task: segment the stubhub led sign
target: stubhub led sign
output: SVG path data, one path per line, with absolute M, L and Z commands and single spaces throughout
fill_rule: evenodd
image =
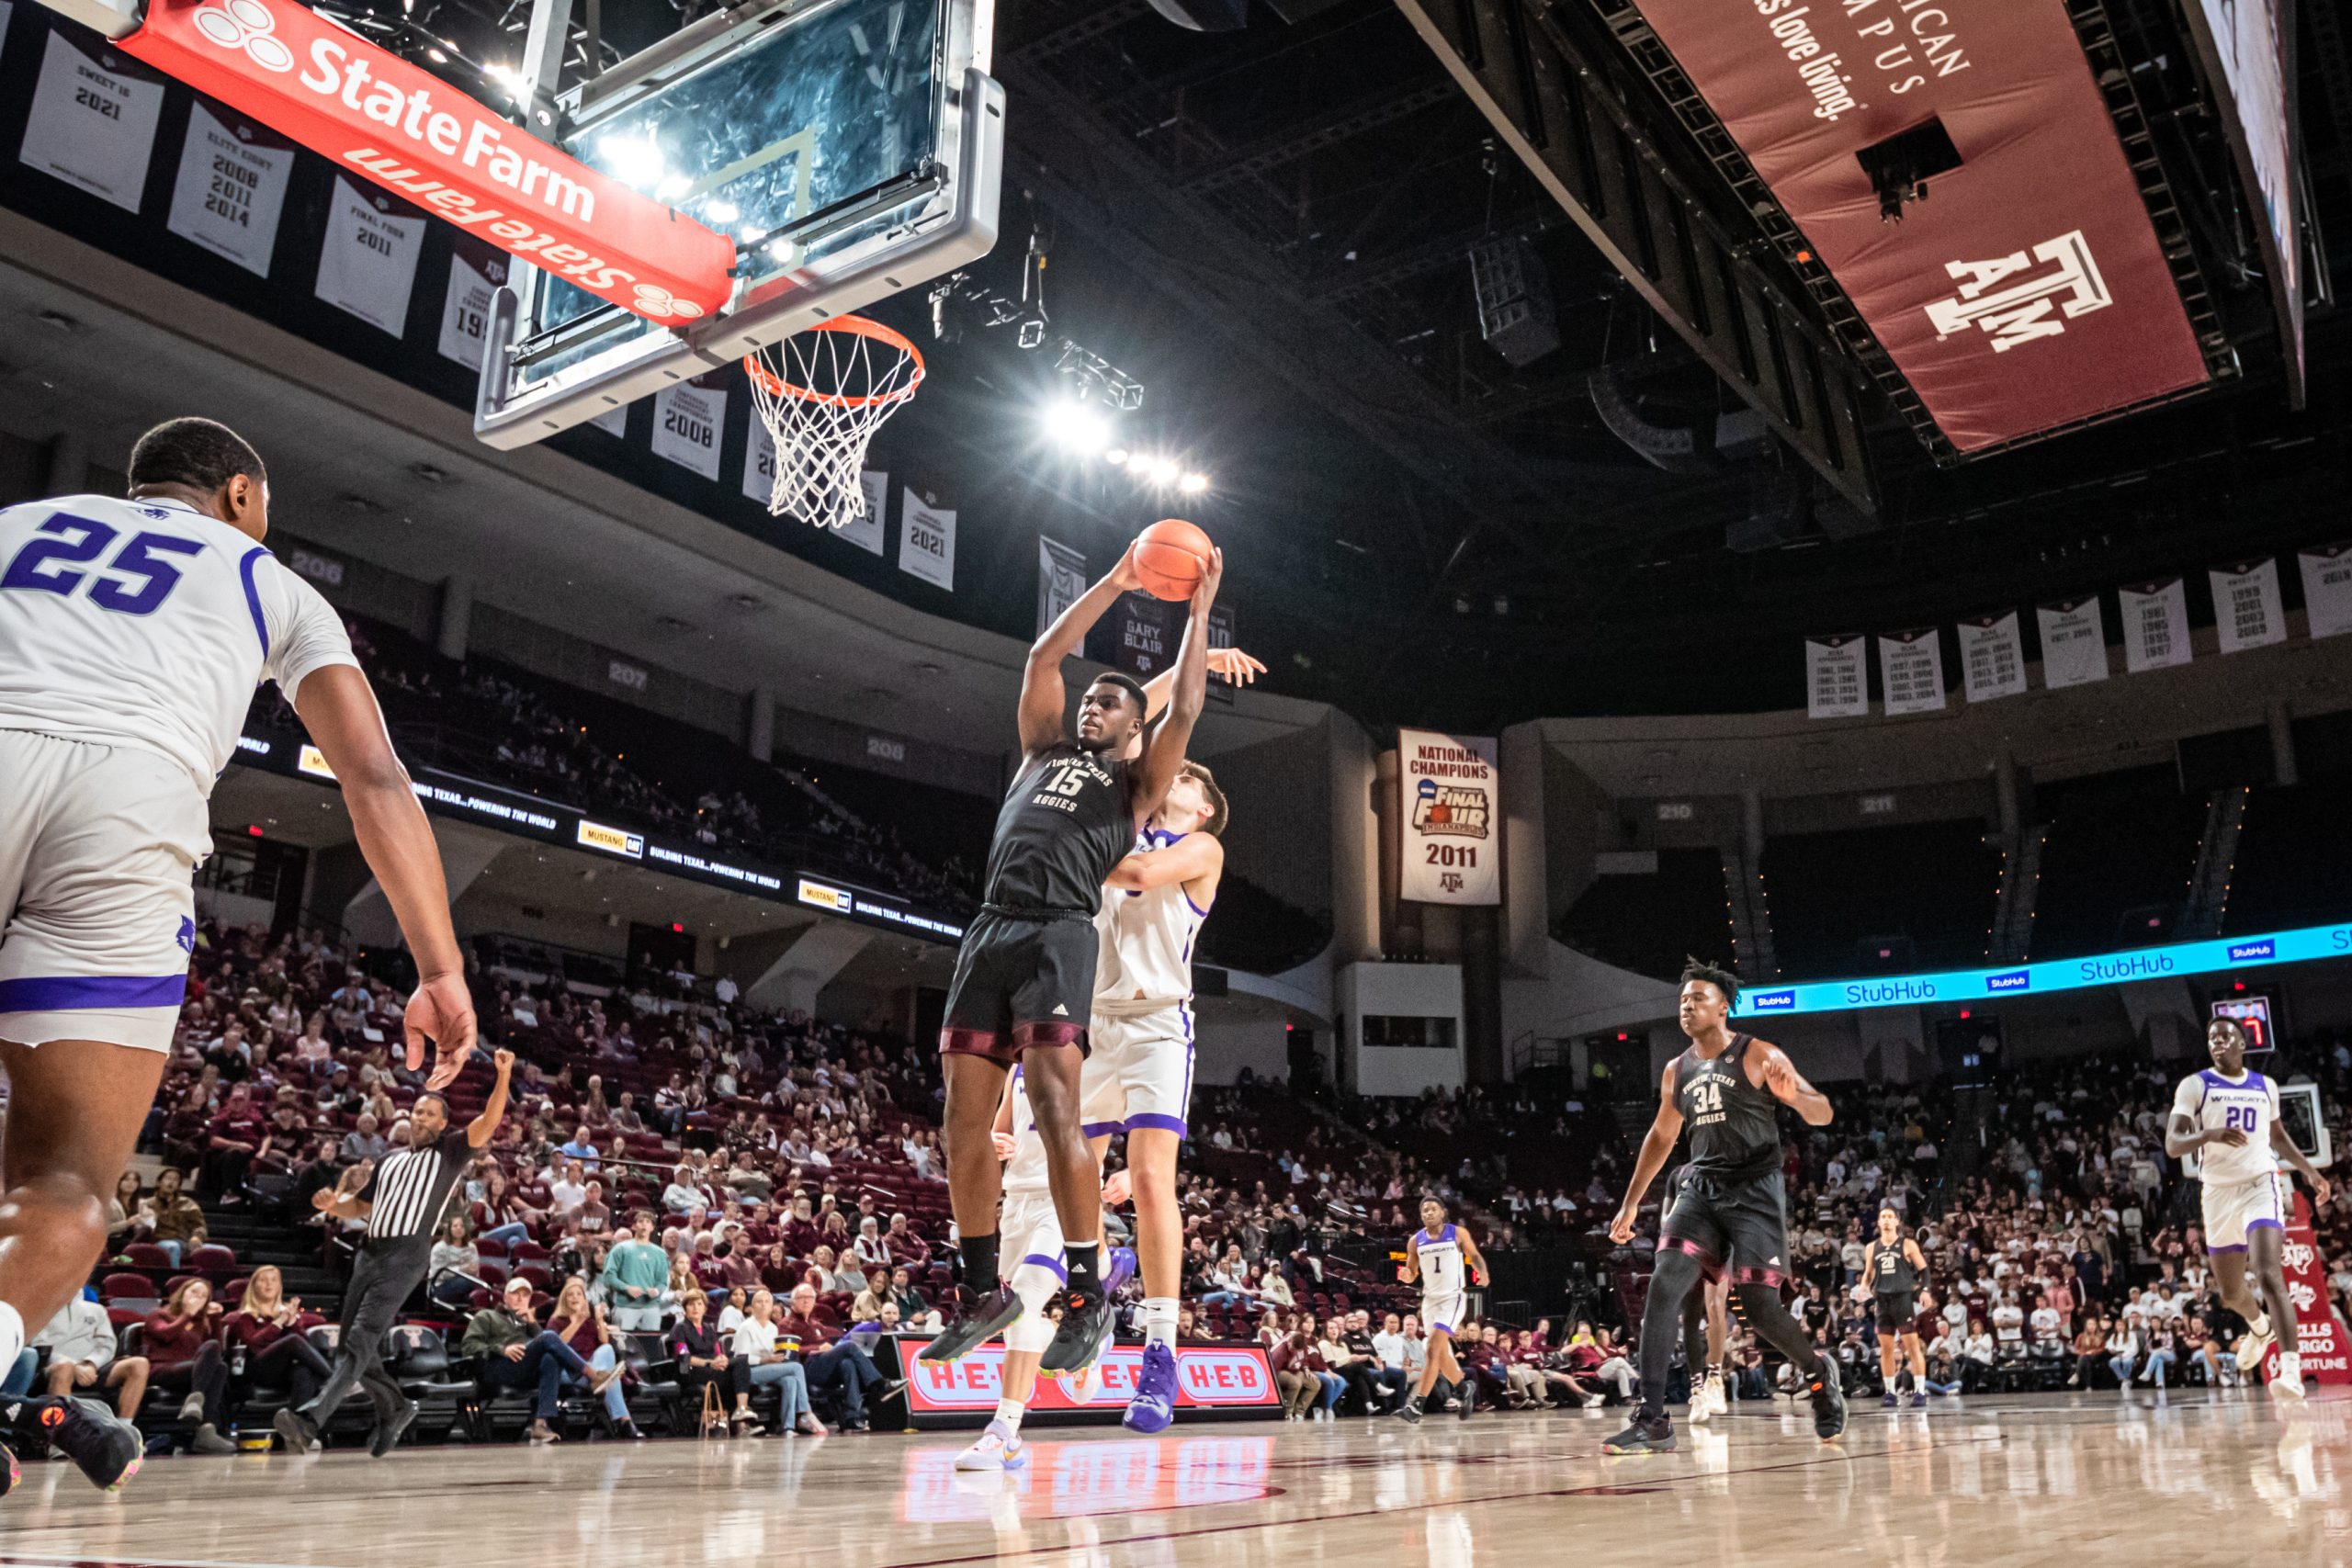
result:
M 2234 939 L 2218 939 L 2003 968 L 1808 983 L 1743 991 L 1734 1010 L 1736 1017 L 1824 1012 L 1957 1000 L 1989 995 L 2050 992 L 2218 972 L 2250 964 L 2287 964 L 2352 956 L 2352 922 Z

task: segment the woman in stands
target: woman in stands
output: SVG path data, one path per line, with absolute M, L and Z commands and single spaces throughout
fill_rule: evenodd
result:
M 547 1219 L 545 1212 L 527 1205 L 511 1184 L 503 1168 L 494 1161 L 488 1164 L 483 1197 L 474 1204 L 471 1218 L 478 1239 L 508 1247 L 531 1238 L 536 1228 Z
M 729 1337 L 719 1332 L 709 1317 L 707 1298 L 698 1292 L 689 1292 L 683 1299 L 682 1315 L 668 1332 L 666 1348 L 676 1368 L 686 1404 L 699 1408 L 707 1404 L 707 1388 L 720 1390 L 720 1414 L 706 1421 L 702 1431 L 708 1436 L 715 1427 L 723 1434 L 730 1424 L 724 1413 L 729 1403 L 735 1407 L 734 1426 L 747 1425 L 751 1418 L 745 1400 L 748 1393 L 747 1368 L 741 1372 L 729 1352 Z
M 220 1340 L 229 1360 L 231 1374 L 248 1389 L 256 1384 L 290 1390 L 290 1401 L 299 1407 L 316 1398 L 333 1371 L 327 1359 L 304 1333 L 300 1299 L 284 1296 L 281 1272 L 276 1265 L 264 1265 L 250 1277 L 239 1305 L 220 1319 Z
M 185 1279 L 143 1323 L 141 1351 L 150 1361 L 149 1387 L 185 1394 L 178 1418 L 193 1427 L 188 1449 L 198 1454 L 227 1454 L 235 1449 L 218 1430 L 225 1419 L 227 1364 L 214 1329 L 220 1310 L 206 1280 Z
M 439 1304 L 454 1308 L 465 1307 L 476 1289 L 488 1290 L 488 1283 L 481 1278 L 481 1263 L 479 1250 L 470 1238 L 470 1228 L 464 1214 L 450 1214 L 443 1234 L 431 1249 L 427 1276 L 427 1293 Z M 308 1404 L 307 1397 L 296 1403 Z
M 109 1202 L 106 1255 L 112 1258 L 131 1242 L 145 1239 L 150 1221 L 146 1216 L 141 1179 L 136 1169 L 126 1169 L 119 1179 Z
M 565 1280 L 551 1309 L 546 1328 L 562 1339 L 588 1365 L 586 1374 L 567 1374 L 567 1382 L 575 1388 L 583 1387 L 601 1399 L 606 1421 L 616 1436 L 633 1438 L 642 1436 L 630 1418 L 624 1384 L 624 1372 L 618 1347 L 609 1328 L 603 1307 L 590 1303 L 584 1279 L 576 1275 Z

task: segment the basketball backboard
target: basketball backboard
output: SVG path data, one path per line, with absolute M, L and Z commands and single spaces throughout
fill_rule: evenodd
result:
M 986 73 L 993 0 L 753 0 L 704 18 L 561 96 L 560 146 L 590 166 L 736 240 L 741 259 L 732 302 L 709 318 L 663 325 L 627 312 L 524 265 L 493 306 L 476 407 L 476 435 L 503 449 L 526 444 L 734 361 L 796 331 L 920 284 L 986 255 L 996 239 L 1004 133 L 1002 88 Z

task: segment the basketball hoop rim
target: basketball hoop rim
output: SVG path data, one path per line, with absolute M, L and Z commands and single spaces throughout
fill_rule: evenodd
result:
M 913 370 L 903 384 L 879 393 L 857 395 L 820 391 L 788 381 L 763 361 L 758 349 L 743 356 L 743 367 L 757 388 L 770 396 L 844 408 L 861 408 L 900 403 L 913 397 L 925 377 L 926 367 L 921 350 L 909 337 L 884 323 L 854 314 L 842 314 L 800 330 L 805 333 L 838 332 L 861 336 L 899 350 L 912 362 Z

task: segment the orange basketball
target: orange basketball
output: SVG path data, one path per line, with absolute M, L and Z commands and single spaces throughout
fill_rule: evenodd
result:
M 1140 535 L 1135 555 L 1144 588 L 1156 598 L 1174 602 L 1190 600 L 1212 555 L 1213 546 L 1207 535 L 1192 522 L 1167 518 L 1150 525 Z

